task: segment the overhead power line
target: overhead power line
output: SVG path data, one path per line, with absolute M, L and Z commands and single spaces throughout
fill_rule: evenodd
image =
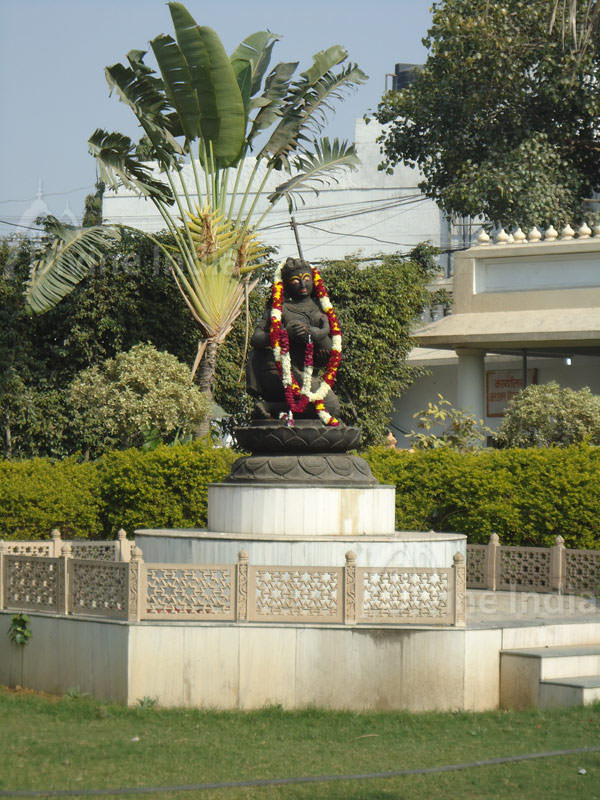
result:
M 43 196 L 46 197 L 61 196 L 74 193 L 78 191 L 88 190 L 94 188 L 92 185 L 85 185 L 87 186 L 78 187 L 73 189 L 57 192 L 43 192 Z M 0 200 L 0 204 L 15 203 L 23 203 L 32 201 L 32 197 L 30 197 L 21 200 L 13 199 Z

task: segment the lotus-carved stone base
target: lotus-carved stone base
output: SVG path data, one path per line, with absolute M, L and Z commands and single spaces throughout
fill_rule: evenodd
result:
M 336 427 L 324 425 L 320 420 L 301 420 L 295 420 L 293 427 L 279 420 L 261 420 L 235 430 L 235 436 L 240 447 L 253 453 L 339 453 L 358 448 L 361 441 L 361 428 L 340 425 Z
M 329 454 L 315 453 L 316 454 L 264 455 L 252 455 L 238 459 L 233 465 L 230 474 L 226 480 L 230 482 L 291 483 L 317 483 L 331 485 L 373 485 L 378 484 L 365 460 L 358 456 L 345 453 L 333 453 Z
M 338 486 L 349 485 L 368 486 L 378 484 L 366 461 L 360 457 L 346 452 L 359 446 L 361 439 L 361 429 L 341 425 L 337 427 L 326 426 L 319 420 L 296 420 L 292 427 L 279 420 L 260 420 L 247 427 L 236 429 L 235 434 L 239 446 L 252 452 L 250 456 L 242 457 L 235 462 L 227 479 L 228 482 L 284 483 L 313 483 Z

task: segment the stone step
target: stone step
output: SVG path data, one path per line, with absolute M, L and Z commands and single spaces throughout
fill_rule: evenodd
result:
M 600 675 L 600 644 L 583 646 L 555 646 L 502 651 L 500 657 L 500 703 L 502 707 L 516 709 L 540 706 L 541 682 L 565 679 L 571 680 L 582 677 L 592 677 Z
M 550 708 L 581 705 L 588 705 L 600 700 L 600 674 L 591 676 L 571 677 L 541 681 L 539 688 L 539 708 Z

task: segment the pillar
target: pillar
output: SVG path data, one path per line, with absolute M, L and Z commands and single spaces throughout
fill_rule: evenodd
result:
M 457 381 L 457 407 L 473 414 L 478 418 L 485 419 L 484 393 L 485 389 L 484 351 L 456 349 L 458 358 Z

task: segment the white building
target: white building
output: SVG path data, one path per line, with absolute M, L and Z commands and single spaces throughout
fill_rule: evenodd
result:
M 498 429 L 509 399 L 526 384 L 555 382 L 574 389 L 586 387 L 600 395 L 600 225 L 593 232 L 583 225 L 576 235 L 568 226 L 560 235 L 550 228 L 543 238 L 535 227 L 526 238 L 521 232 L 512 243 L 506 234 L 500 234 L 492 245 L 482 235 L 478 245 L 456 255 L 452 287 L 454 302 L 451 314 L 416 331 L 416 337 L 421 346 L 411 353 L 410 361 L 428 368 L 431 374 L 419 379 L 397 402 L 392 425 L 400 447 L 409 446 L 400 433 L 415 429 L 414 414 L 423 409 L 440 394 L 459 408 L 472 412 L 494 430 Z

